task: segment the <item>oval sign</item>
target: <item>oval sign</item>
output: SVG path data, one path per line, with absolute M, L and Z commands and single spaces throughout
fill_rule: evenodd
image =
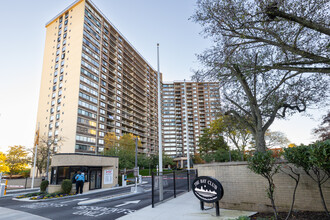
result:
M 198 177 L 193 181 L 192 186 L 193 192 L 198 199 L 204 202 L 211 203 L 218 201 L 222 198 L 224 193 L 223 188 L 220 182 L 216 179 L 211 177 L 205 176 L 202 176 Z

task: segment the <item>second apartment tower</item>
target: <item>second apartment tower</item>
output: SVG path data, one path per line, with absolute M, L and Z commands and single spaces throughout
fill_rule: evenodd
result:
M 61 137 L 65 140 L 55 150 L 62 153 L 72 153 L 76 152 L 97 154 L 104 150 L 104 137 L 107 132 L 114 132 L 118 138 L 125 133 L 131 133 L 140 137 L 142 142 L 142 147 L 139 151 L 148 154 L 157 153 L 158 141 L 157 87 L 158 81 L 157 73 L 151 66 L 111 23 L 90 0 L 78 0 L 71 5 L 46 24 L 46 37 L 38 111 L 37 124 L 40 129 L 40 136 L 56 140 Z

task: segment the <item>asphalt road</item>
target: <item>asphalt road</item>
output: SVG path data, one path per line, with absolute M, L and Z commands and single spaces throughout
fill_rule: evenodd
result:
M 148 191 L 138 194 L 132 194 L 128 197 L 114 198 L 114 195 L 121 195 L 130 192 L 131 188 L 129 187 L 89 194 L 68 198 L 63 198 L 49 201 L 33 202 L 27 202 L 12 200 L 12 197 L 0 198 L 0 206 L 21 211 L 56 220 L 71 219 L 89 219 L 93 218 L 100 219 L 116 219 L 124 215 L 127 215 L 151 204 L 151 185 L 149 182 L 141 187 Z M 165 200 L 173 196 L 173 180 L 169 179 L 164 187 L 164 198 Z M 186 180 L 181 181 L 177 181 L 177 194 L 182 193 L 186 188 Z M 158 197 L 159 193 L 158 190 L 155 190 L 155 202 L 159 201 Z M 80 204 L 83 203 L 87 203 L 90 201 L 95 201 L 95 199 L 99 199 L 97 203 L 89 204 Z M 112 197 L 111 201 L 108 197 Z

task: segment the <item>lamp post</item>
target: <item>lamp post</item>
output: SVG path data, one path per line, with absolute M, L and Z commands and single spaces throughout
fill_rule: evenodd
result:
M 137 178 L 139 174 L 138 170 L 137 161 L 138 145 L 138 137 L 136 137 L 135 140 L 135 166 L 134 170 L 135 182 L 135 193 L 137 193 Z
M 161 79 L 160 74 L 159 55 L 159 42 L 157 45 L 157 58 L 158 76 L 158 132 L 159 150 L 159 200 L 162 201 L 163 199 L 163 170 L 162 151 L 162 120 L 161 101 L 161 85 L 160 81 Z

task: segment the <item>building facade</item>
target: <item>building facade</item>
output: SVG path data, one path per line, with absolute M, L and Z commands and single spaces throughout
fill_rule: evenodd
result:
M 141 138 L 142 146 L 138 151 L 149 154 L 155 154 L 158 150 L 158 107 L 157 103 L 158 91 L 158 78 L 157 73 L 151 66 L 90 0 L 77 0 L 46 24 L 46 36 L 37 120 L 37 125 L 41 137 L 54 140 L 55 144 L 55 152 L 66 153 L 83 153 L 98 154 L 104 150 L 104 138 L 107 132 L 114 132 L 118 138 L 125 133 L 131 133 Z
M 219 83 L 209 82 L 176 82 L 165 83 L 164 81 L 162 88 L 162 109 L 163 131 L 163 147 L 165 155 L 173 157 L 182 157 L 187 155 L 187 146 L 189 145 L 189 150 L 191 155 L 192 155 L 199 150 L 198 144 L 199 138 L 203 131 L 203 129 L 209 126 L 212 120 L 216 119 L 216 115 L 220 108 L 220 100 Z

